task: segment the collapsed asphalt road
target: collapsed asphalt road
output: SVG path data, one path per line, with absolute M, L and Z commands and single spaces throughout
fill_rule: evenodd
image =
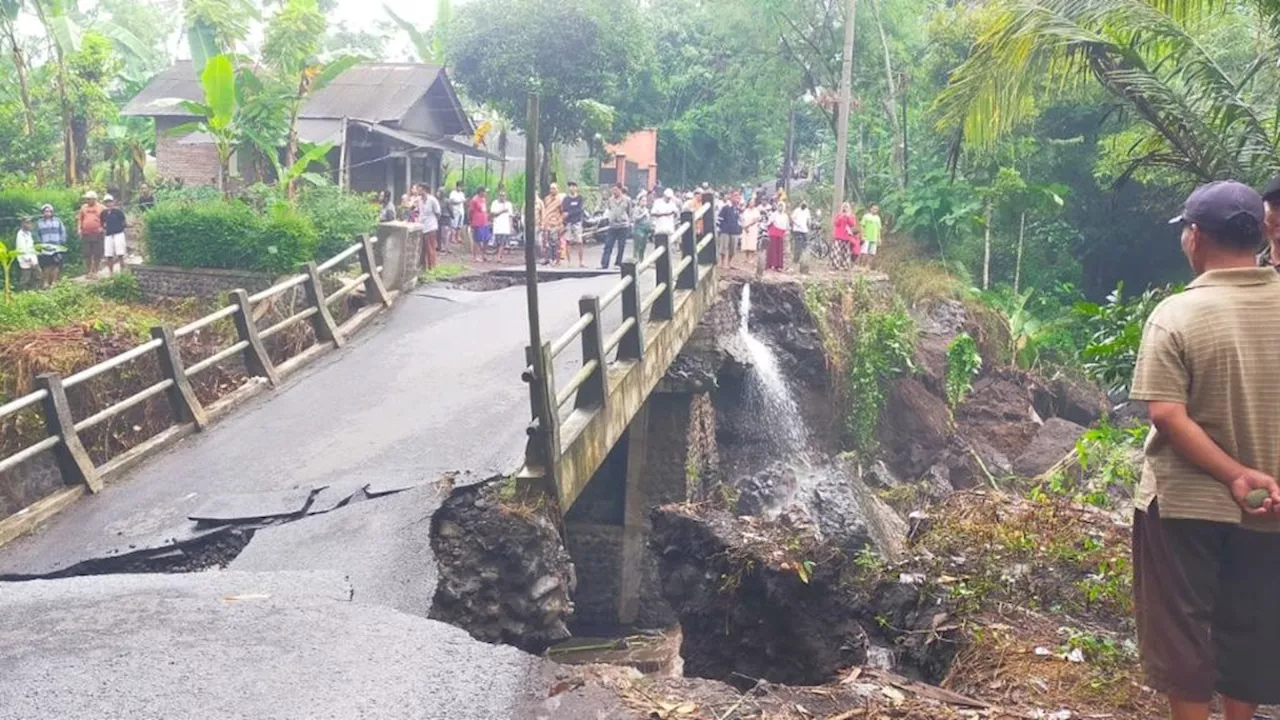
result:
M 437 577 L 430 549 L 431 517 L 449 489 L 440 473 L 464 466 L 475 480 L 519 466 L 528 412 L 526 389 L 519 379 L 527 339 L 523 287 L 487 293 L 427 288 L 402 301 L 384 324 L 206 432 L 186 440 L 96 496 L 86 498 L 31 536 L 0 549 L 0 576 L 42 576 L 88 561 L 189 540 L 203 532 L 188 516 L 204 513 L 255 516 L 254 505 L 285 508 L 294 496 L 305 497 L 304 510 L 285 523 L 258 528 L 227 569 L 183 574 L 103 575 L 0 583 L 0 718 L 369 718 L 463 719 L 617 717 L 612 698 L 587 690 L 548 697 L 556 666 L 508 647 L 485 644 L 454 627 L 427 618 Z M 579 295 L 607 290 L 613 277 L 555 282 L 541 287 L 546 331 L 551 336 L 574 320 Z M 570 351 L 556 372 L 569 374 L 577 363 Z

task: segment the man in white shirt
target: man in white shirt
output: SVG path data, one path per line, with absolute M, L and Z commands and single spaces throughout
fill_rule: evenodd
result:
M 791 217 L 792 248 L 793 262 L 798 264 L 807 245 L 811 215 L 806 202 L 801 202 L 799 206 L 792 212 Z
M 499 189 L 498 196 L 490 206 L 490 218 L 498 250 L 498 261 L 502 262 L 504 255 L 514 236 L 514 205 L 509 201 L 505 187 Z
M 680 212 L 680 206 L 676 203 L 674 193 L 671 188 L 667 188 L 661 197 L 654 202 L 650 213 L 654 234 L 671 236 L 675 232 L 677 219 Z
M 423 264 L 428 269 L 434 268 L 438 261 L 437 252 L 444 249 L 440 236 L 439 220 L 442 210 L 439 200 L 432 194 L 428 186 L 422 185 L 416 202 L 418 211 L 418 221 L 423 227 Z
M 448 199 L 451 213 L 450 217 L 449 240 L 453 242 L 461 242 L 466 225 L 466 196 L 463 190 L 463 185 L 460 181 L 455 184 L 455 189 L 449 194 Z

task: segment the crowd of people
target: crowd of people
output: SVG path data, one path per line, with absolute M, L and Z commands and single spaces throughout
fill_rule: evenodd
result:
M 534 206 L 535 234 L 542 264 L 587 266 L 585 244 L 595 236 L 603 240 L 599 268 L 621 265 L 630 247 L 630 257 L 638 262 L 654 235 L 672 235 L 679 227 L 683 213 L 697 213 L 710 201 L 718 260 L 724 267 L 733 267 L 739 255 L 759 271 L 784 271 L 789 254 L 792 264 L 798 264 L 806 250 L 811 248 L 838 268 L 872 265 L 882 240 L 880 207 L 872 203 L 859 218 L 854 204 L 844 203 L 833 224 L 832 242 L 811 243 L 811 238 L 820 233 L 819 216 L 803 200 L 790 209 L 785 191 L 768 192 L 763 188 L 712 188 L 705 184 L 683 192 L 670 188 L 638 191 L 632 196 L 621 183 L 606 189 L 598 213 L 592 213 L 578 183 L 570 181 L 564 189 L 554 181 Z M 415 184 L 397 205 L 386 191 L 379 198 L 381 221 L 402 220 L 423 225 L 422 264 L 434 269 L 440 254 L 450 245 L 467 248 L 473 262 L 504 261 L 507 251 L 522 244 L 523 220 L 503 185 L 498 186 L 497 197 L 490 200 L 486 187 L 478 187 L 468 195 L 460 181 L 450 190 Z M 704 217 L 697 226 L 698 236 L 705 236 Z
M 82 256 L 88 278 L 97 278 L 104 269 L 106 275 L 123 274 L 128 251 L 126 239 L 127 217 L 124 210 L 108 192 L 100 200 L 96 191 L 90 190 L 83 195 L 75 217 L 76 234 L 80 239 Z M 45 203 L 36 217 L 21 217 L 14 244 L 17 254 L 18 286 L 23 289 L 46 289 L 59 281 L 68 252 L 68 230 L 51 204 Z M 149 189 L 143 186 L 140 196 L 148 201 L 151 197 Z

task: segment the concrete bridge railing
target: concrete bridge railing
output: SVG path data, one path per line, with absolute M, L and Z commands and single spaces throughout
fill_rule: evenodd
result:
M 525 462 L 518 479 L 541 484 L 558 498 L 561 513 L 567 513 L 610 451 L 620 439 L 700 321 L 716 294 L 716 258 L 713 205 L 708 197 L 698 212 L 683 212 L 680 225 L 672 235 L 655 235 L 653 249 L 638 263 L 623 263 L 620 281 L 601 296 L 586 295 L 579 300 L 580 318 L 554 342 L 527 348 L 528 365 L 522 377 L 530 386 L 531 413 Z M 557 385 L 553 361 L 577 342 L 581 346 L 582 367 L 561 386 Z M 602 322 L 603 311 L 621 300 L 622 324 L 606 337 Z M 641 297 L 640 278 L 651 270 L 655 275 L 655 287 Z M 572 407 L 564 417 L 561 410 L 572 402 Z M 545 368 L 544 377 L 538 377 L 537 367 Z
M 384 223 L 385 239 L 363 237 L 324 263 L 306 262 L 300 271 L 251 296 L 244 290 L 231 291 L 226 306 L 180 327 L 153 327 L 151 340 L 64 378 L 53 372 L 36 377 L 37 390 L 0 405 L 0 422 L 20 413 L 40 410 L 47 437 L 0 459 L 0 475 L 42 454 L 51 451 L 65 487 L 0 521 L 0 545 L 33 528 L 86 493 L 99 493 L 106 477 L 125 471 L 144 458 L 209 424 L 262 389 L 278 385 L 282 379 L 330 349 L 341 347 L 350 335 L 392 304 L 399 291 L 383 285 L 384 268 L 403 281 L 400 265 L 417 265 L 417 235 Z M 167 429 L 100 465 L 94 463 L 81 438 L 88 430 L 113 420 L 157 395 L 166 397 L 174 421 Z M 143 358 L 156 358 L 161 378 L 144 389 L 82 418 L 75 418 L 66 391 L 96 377 L 123 369 Z M 247 373 L 266 382 L 251 384 L 207 407 L 202 404 L 192 386 L 193 378 L 215 366 L 238 357 Z M 179 350 L 179 341 L 227 318 L 235 322 L 236 341 L 197 362 L 185 363 Z M 317 343 L 281 363 L 273 363 L 264 343 L 270 338 L 304 321 L 310 324 Z M 258 328 L 257 309 L 283 293 L 300 287 L 305 298 L 301 308 L 268 327 Z M 368 305 L 338 325 L 330 308 L 362 287 Z M 357 262 L 360 272 L 355 278 L 340 278 L 342 284 L 329 294 L 321 283 L 326 274 Z M 388 245 L 394 245 L 396 258 L 388 252 Z M 382 253 L 374 251 L 383 242 Z

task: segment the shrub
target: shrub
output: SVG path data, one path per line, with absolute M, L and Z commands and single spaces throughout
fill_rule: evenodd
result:
M 976 377 L 982 366 L 982 359 L 975 341 L 967 332 L 960 332 L 947 346 L 947 361 L 945 379 L 947 400 L 950 407 L 954 410 L 965 398 L 972 389 L 972 380 Z
M 1169 286 L 1148 289 L 1140 295 L 1126 300 L 1121 283 L 1107 298 L 1105 304 L 1078 303 L 1074 311 L 1077 316 L 1083 318 L 1091 335 L 1081 352 L 1086 374 L 1103 383 L 1113 392 L 1127 394 L 1136 363 L 1137 355 L 1147 317 L 1164 298 L 1181 291 L 1181 287 Z
M 98 297 L 120 303 L 133 303 L 140 302 L 142 298 L 141 290 L 136 277 L 128 272 L 109 276 L 90 285 L 89 290 Z
M 297 204 L 300 212 L 310 219 L 317 234 L 315 259 L 322 262 L 345 249 L 359 236 L 372 234 L 375 230 L 378 212 L 376 204 L 368 197 L 343 192 L 335 186 L 318 186 L 305 189 L 299 195 Z
M 0 236 L 8 243 L 14 236 L 20 225 L 20 218 L 26 216 L 37 217 L 43 204 L 48 203 L 54 207 L 55 215 L 62 220 L 67 229 L 68 239 L 69 259 L 77 259 L 80 255 L 80 244 L 76 229 L 75 215 L 80 205 L 81 191 L 62 187 L 35 188 L 31 187 L 11 187 L 0 190 Z
M 289 272 L 313 258 L 318 235 L 311 221 L 286 205 L 276 205 L 263 216 L 239 200 L 216 200 L 211 202 L 191 201 L 165 201 L 146 215 L 146 238 L 150 262 L 163 265 L 248 270 L 275 273 Z
M 97 299 L 85 286 L 75 283 L 63 282 L 46 291 L 18 292 L 9 303 L 0 303 L 0 332 L 37 328 L 60 325 L 89 315 L 97 304 Z

